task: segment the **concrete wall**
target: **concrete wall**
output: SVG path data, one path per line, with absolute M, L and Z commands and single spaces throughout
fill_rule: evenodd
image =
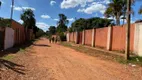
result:
M 14 30 L 12 28 L 6 27 L 5 32 L 4 45 L 4 50 L 5 50 L 14 46 Z
M 134 51 L 137 55 L 142 56 L 142 23 L 139 23 L 135 24 L 135 30 L 134 37 L 135 35 L 134 40 Z

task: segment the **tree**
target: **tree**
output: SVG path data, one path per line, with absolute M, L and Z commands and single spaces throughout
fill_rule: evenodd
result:
M 0 6 L 1 8 L 2 3 L 0 0 Z
M 86 19 L 82 18 L 81 18 L 77 20 L 71 24 L 70 32 L 71 31 L 81 31 L 85 29 L 87 29 L 87 24 Z
M 29 29 L 31 29 L 35 30 L 34 26 L 35 27 L 36 27 L 36 23 L 35 16 L 32 10 L 30 9 L 26 9 L 21 15 L 21 20 L 23 20 L 23 26 L 25 27 L 25 31 L 26 41 L 27 39 L 27 34 L 28 36 L 27 31 Z M 35 33 L 35 32 L 34 31 L 34 33 Z
M 116 19 L 116 25 L 120 25 L 120 17 L 125 14 L 126 14 L 126 8 L 127 10 L 126 5 L 126 0 L 111 0 L 112 2 L 108 4 L 108 8 L 106 10 L 104 14 L 106 17 L 112 17 Z
M 91 18 L 87 19 L 81 18 L 72 23 L 71 27 L 69 29 L 70 32 L 77 31 L 81 31 L 85 29 L 99 28 L 106 27 L 110 25 L 115 25 L 111 22 L 114 20 L 101 18 L 97 17 L 93 17 L 95 18 Z
M 56 23 L 58 24 L 57 29 L 57 33 L 60 38 L 61 41 L 65 41 L 66 39 L 66 37 L 64 33 L 65 32 L 67 31 L 67 24 L 70 22 L 66 19 L 68 18 L 63 14 L 59 14 L 59 21 Z
M 60 32 L 58 33 L 62 32 L 66 32 L 67 30 L 67 24 L 70 22 L 66 19 L 68 18 L 63 14 L 59 14 L 59 21 L 56 23 L 58 24 L 57 28 L 57 32 Z
M 50 26 L 49 29 L 49 34 L 51 35 L 55 35 L 56 33 L 56 27 L 54 26 Z
M 139 11 L 139 14 L 142 14 L 142 5 Z

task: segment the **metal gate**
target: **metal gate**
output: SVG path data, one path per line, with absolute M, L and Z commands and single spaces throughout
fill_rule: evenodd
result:
M 4 47 L 4 30 L 0 30 L 0 49 L 1 51 Z

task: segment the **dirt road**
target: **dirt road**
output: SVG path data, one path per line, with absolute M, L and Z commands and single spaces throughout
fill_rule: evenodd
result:
M 18 54 L 16 58 L 13 61 L 18 64 L 23 65 L 23 67 L 18 67 L 20 71 L 19 72 L 11 70 L 4 70 L 1 78 L 3 80 L 142 80 L 142 68 L 133 67 L 126 65 L 113 62 L 109 61 L 105 61 L 98 58 L 87 55 L 83 53 L 78 52 L 72 49 L 55 44 L 49 44 L 47 39 L 43 38 L 42 38 L 33 45 L 29 49 L 25 54 Z

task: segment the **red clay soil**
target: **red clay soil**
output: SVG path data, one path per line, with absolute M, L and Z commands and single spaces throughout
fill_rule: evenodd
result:
M 108 61 L 102 60 L 98 58 L 87 55 L 83 53 L 78 52 L 74 50 L 60 45 L 54 44 L 50 44 L 47 39 L 43 38 L 42 38 L 29 48 L 25 54 L 21 53 L 22 54 L 16 54 L 16 57 L 11 61 L 13 62 L 21 65 L 14 65 L 17 67 L 10 69 L 8 69 L 8 68 L 1 71 L 0 72 L 1 73 L 0 78 L 2 80 L 142 80 L 142 68 L 140 67 L 133 67 L 115 62 Z

